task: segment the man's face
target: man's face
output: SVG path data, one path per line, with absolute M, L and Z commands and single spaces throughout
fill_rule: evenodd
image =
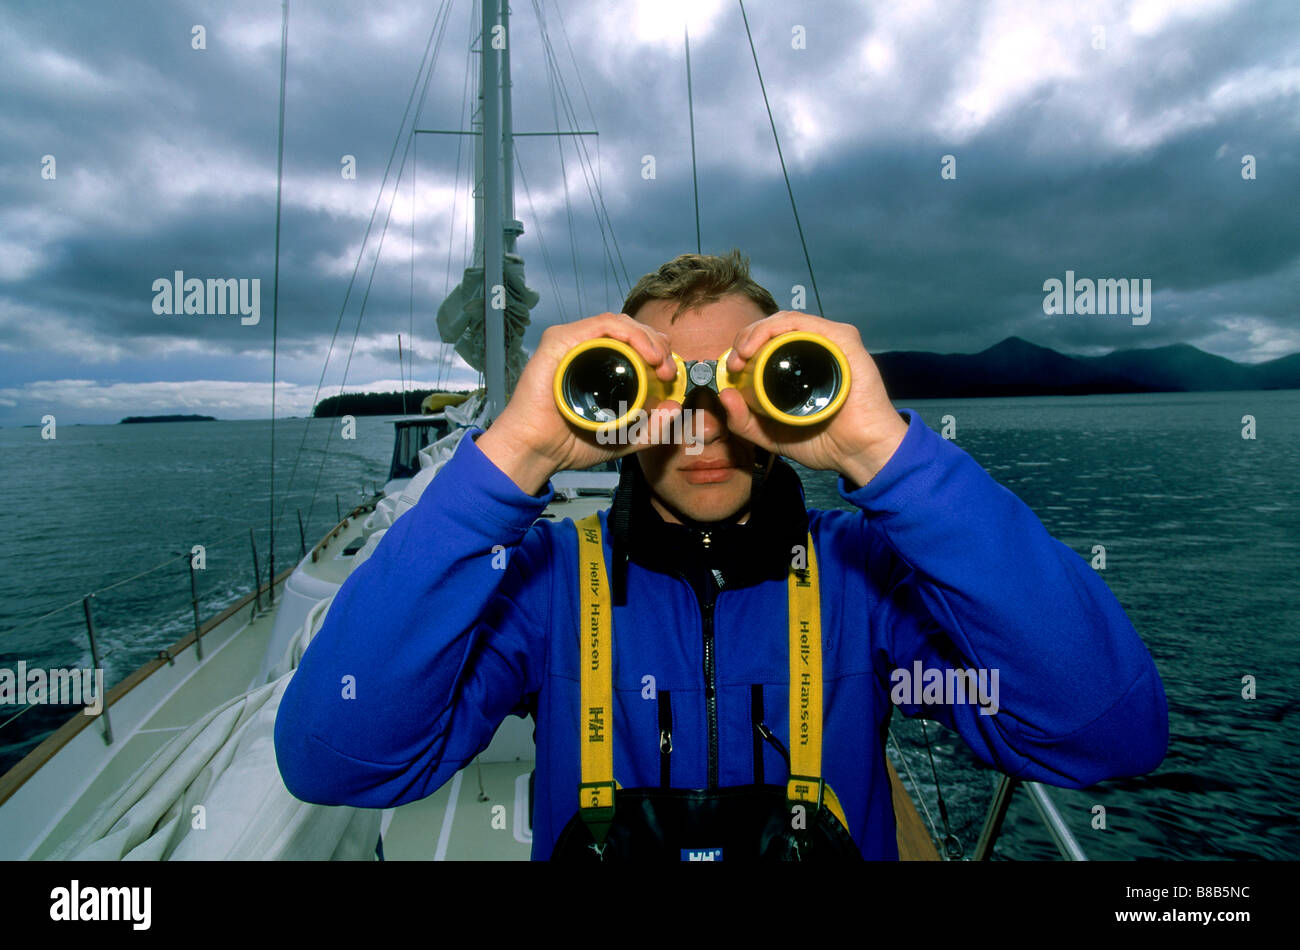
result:
M 730 434 L 726 422 L 726 411 L 714 393 L 697 389 L 687 400 L 684 408 L 692 411 L 691 424 L 684 427 L 686 434 L 700 440 L 688 455 L 684 442 L 651 447 L 636 454 L 649 485 L 656 509 L 667 521 L 678 522 L 678 513 L 698 522 L 726 521 L 747 506 L 750 498 L 755 445 Z M 765 316 L 756 304 L 743 295 L 728 295 L 713 303 L 683 312 L 673 321 L 676 302 L 657 300 L 643 305 L 633 317 L 668 336 L 672 352 L 687 360 L 715 360 L 730 347 L 740 330 Z

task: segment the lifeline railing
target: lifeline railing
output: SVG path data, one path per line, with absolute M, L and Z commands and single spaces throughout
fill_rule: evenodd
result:
M 973 860 L 982 861 L 991 859 L 994 845 L 999 835 L 1015 789 L 1019 786 L 1024 787 L 1050 836 L 1064 859 L 1072 861 L 1088 861 L 1088 857 L 1065 822 L 1044 785 L 1038 782 L 1021 780 L 1004 774 L 995 793 L 978 842 Z
M 82 606 L 93 669 L 102 670 L 102 660 L 112 653 L 100 655 L 92 604 L 96 595 L 130 584 L 171 565 L 183 558 L 187 559 L 196 656 L 199 661 L 203 660 L 202 631 L 194 563 L 193 550 L 175 555 L 152 567 L 131 576 L 99 588 L 6 631 L 12 633 L 41 622 L 78 604 Z M 254 530 L 248 528 L 254 577 L 253 594 L 255 602 L 253 618 L 262 612 L 261 592 L 263 587 Z M 108 703 L 104 702 L 97 718 L 102 719 L 104 743 L 110 745 L 114 742 Z M 32 703 L 0 722 L 0 732 L 37 705 Z M 344 524 L 339 496 L 335 495 L 338 525 L 326 536 L 326 540 L 335 536 Z M 304 526 L 299 508 L 300 560 L 307 557 Z M 215 547 L 241 535 L 242 530 L 209 543 L 204 547 Z M 268 609 L 274 606 L 275 578 L 267 584 Z M 365 502 L 349 511 L 348 519 L 369 510 Z M 161 648 L 155 658 L 172 662 L 174 658 L 169 650 Z M 313 561 L 320 546 L 312 551 Z
M 1070 861 L 1085 861 L 1089 859 L 1076 838 L 1069 829 L 1045 786 L 1038 782 L 1022 780 L 1003 773 L 990 804 L 972 860 L 987 861 L 991 859 L 1015 790 L 1022 785 L 1029 795 L 1041 821 L 1063 858 Z M 915 797 L 925 814 L 934 841 L 944 844 L 939 852 L 946 861 L 961 858 L 961 848 L 954 835 L 941 836 L 900 745 L 890 729 L 889 737 L 915 791 Z

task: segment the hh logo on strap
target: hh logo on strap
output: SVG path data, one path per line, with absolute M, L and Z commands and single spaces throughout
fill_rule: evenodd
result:
M 681 861 L 719 861 L 723 860 L 723 849 L 719 848 L 714 848 L 710 849 L 681 849 Z

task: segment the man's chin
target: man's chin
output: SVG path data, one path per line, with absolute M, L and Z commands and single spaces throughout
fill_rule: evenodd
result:
M 703 523 L 729 521 L 744 510 L 749 501 L 748 492 L 738 496 L 734 488 L 723 490 L 719 487 L 707 486 L 690 486 L 690 490 L 677 495 L 677 497 L 661 499 L 677 514 L 693 521 Z

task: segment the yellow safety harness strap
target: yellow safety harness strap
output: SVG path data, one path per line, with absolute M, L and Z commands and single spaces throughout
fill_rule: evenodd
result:
M 581 618 L 579 658 L 580 670 L 580 715 L 586 724 L 580 744 L 581 762 L 579 804 L 582 817 L 592 832 L 598 846 L 603 847 L 614 813 L 612 667 L 612 608 L 604 558 L 599 515 L 594 513 L 578 522 Z
M 788 577 L 789 697 L 790 776 L 787 785 L 787 798 L 792 807 L 798 804 L 812 805 L 814 811 L 824 805 L 830 809 L 847 831 L 848 824 L 838 799 L 821 778 L 821 765 L 823 710 L 823 686 L 819 576 L 812 538 L 810 532 L 805 543 L 806 566 L 801 567 L 795 561 Z

